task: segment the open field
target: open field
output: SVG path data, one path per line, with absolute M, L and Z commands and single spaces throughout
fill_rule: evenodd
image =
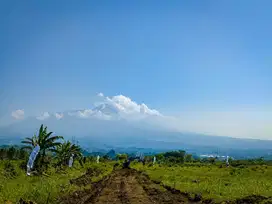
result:
M 239 167 L 222 167 L 215 165 L 174 165 L 170 166 L 158 164 L 154 166 L 150 164 L 144 166 L 140 163 L 132 162 L 132 169 L 123 169 L 119 166 L 114 168 L 115 162 L 102 162 L 98 164 L 91 162 L 86 163 L 83 167 L 76 162 L 73 168 L 67 168 L 59 173 L 52 167 L 42 176 L 26 176 L 24 170 L 20 168 L 21 161 L 11 161 L 14 170 L 10 167 L 8 173 L 4 167 L 9 161 L 0 161 L 0 168 L 1 172 L 0 179 L 0 203 L 17 203 L 21 198 L 24 200 L 30 200 L 40 204 L 52 203 L 73 204 L 79 203 L 83 204 L 94 203 L 148 203 L 234 203 L 265 203 L 267 204 L 272 202 L 272 166 L 259 165 Z
M 200 194 L 206 199 L 213 199 L 218 202 L 230 200 L 234 200 L 240 198 L 253 195 L 272 196 L 272 166 L 259 165 L 257 166 L 251 166 L 240 168 L 235 168 L 231 167 L 227 168 L 214 165 L 188 166 L 180 166 L 176 165 L 171 167 L 159 165 L 151 166 L 144 166 L 138 163 L 134 165 L 134 168 L 145 172 L 154 180 L 168 186 L 181 190 L 182 192 Z

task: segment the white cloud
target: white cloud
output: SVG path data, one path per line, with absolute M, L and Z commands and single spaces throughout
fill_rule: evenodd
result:
M 119 95 L 111 97 L 106 97 L 103 93 L 99 93 L 100 101 L 97 101 L 92 109 L 86 109 L 71 111 L 67 112 L 66 114 L 80 118 L 95 118 L 103 120 L 118 120 L 120 119 L 135 120 L 143 119 L 149 116 L 163 116 L 158 111 L 154 109 L 150 109 L 146 104 L 142 103 L 143 104 L 138 104 L 130 99 L 130 98 L 123 95 Z M 36 118 L 40 120 L 44 120 L 50 117 L 49 112 L 45 112 L 41 115 Z M 65 113 L 55 113 L 54 116 L 58 119 L 65 117 Z
M 91 109 L 84 109 L 86 110 L 82 110 L 77 112 L 79 117 L 83 118 L 87 118 L 91 116 L 93 112 Z
M 106 103 L 110 104 L 111 105 L 122 113 L 133 115 L 133 114 L 142 115 L 148 115 L 161 116 L 161 115 L 158 110 L 148 108 L 144 103 L 140 104 L 138 104 L 130 99 L 131 98 L 122 95 L 118 95 L 116 96 L 111 97 L 113 98 L 107 97 L 106 98 Z
M 142 103 L 143 104 L 138 104 L 130 99 L 130 98 L 123 95 L 119 95 L 111 97 L 105 97 L 103 93 L 98 94 L 102 100 L 95 103 L 95 107 L 91 109 L 86 109 L 73 111 L 69 111 L 67 114 L 70 116 L 75 116 L 81 118 L 95 118 L 105 120 L 118 120 L 122 118 L 129 120 L 141 119 L 145 118 L 149 116 L 163 116 L 158 111 L 154 109 L 150 109 L 146 104 Z M 35 117 L 39 120 L 44 120 L 50 117 L 49 112 L 44 112 L 41 116 Z M 58 119 L 64 118 L 64 113 L 55 113 L 54 116 Z
M 142 119 L 148 116 L 163 116 L 157 110 L 151 109 L 146 106 L 148 105 L 142 104 L 138 104 L 130 99 L 131 98 L 121 95 L 119 95 L 111 97 L 106 97 L 101 93 L 97 94 L 102 98 L 102 102 L 101 100 L 95 103 L 95 105 L 93 109 L 86 109 L 68 112 L 69 117 L 70 116 L 75 116 L 81 118 L 95 118 L 105 120 L 118 120 L 122 118 L 124 118 L 128 120 L 141 119 Z
M 24 114 L 25 114 L 23 109 L 17 109 L 19 110 L 12 111 L 11 116 L 17 120 L 25 119 L 24 118 Z
M 146 106 L 148 105 L 142 104 L 140 106 L 140 112 L 145 114 L 156 115 L 162 115 L 156 110 L 154 109 L 150 109 Z
M 114 118 L 110 115 L 105 114 L 100 111 L 99 111 L 97 112 L 96 113 L 94 116 L 95 117 L 98 119 L 106 120 L 110 120 Z
M 35 118 L 39 120 L 44 120 L 49 118 L 50 116 L 48 112 L 44 112 L 43 114 Z
M 62 113 L 55 113 L 55 117 L 58 119 L 60 119 L 64 117 L 64 114 Z
M 93 113 L 92 109 L 83 109 L 85 110 L 80 110 L 69 112 L 68 113 L 69 116 L 76 116 L 82 118 L 87 118 L 91 117 L 91 116 Z

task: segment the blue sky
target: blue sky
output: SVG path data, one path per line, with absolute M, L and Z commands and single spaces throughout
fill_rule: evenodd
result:
M 43 111 L 62 111 L 74 109 L 89 108 L 96 99 L 95 95 L 102 91 L 106 96 L 124 95 L 139 103 L 143 103 L 165 114 L 183 118 L 183 120 L 198 120 L 200 125 L 203 121 L 210 124 L 203 129 L 212 128 L 211 124 L 219 118 L 224 118 L 225 123 L 236 123 L 237 118 L 244 123 L 244 130 L 253 125 L 267 137 L 272 139 L 272 129 L 263 124 L 271 124 L 272 102 L 272 40 L 271 15 L 272 1 L 266 1 L 189 1 L 68 1 L 17 1 L 5 0 L 0 2 L 0 66 L 1 70 L 0 91 L 1 104 L 0 111 L 0 122 L 5 123 L 11 119 L 10 114 L 12 110 L 23 109 L 27 115 L 36 115 Z M 225 134 L 236 134 L 226 131 Z

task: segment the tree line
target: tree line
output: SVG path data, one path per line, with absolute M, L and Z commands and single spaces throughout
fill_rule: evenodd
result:
M 31 137 L 27 137 L 21 142 L 24 146 L 20 148 L 13 147 L 4 148 L 0 149 L 0 159 L 3 160 L 7 159 L 10 160 L 18 159 L 27 161 L 30 153 L 36 145 L 40 145 L 40 151 L 35 161 L 34 165 L 34 169 L 38 172 L 42 172 L 46 170 L 51 165 L 57 168 L 63 168 L 67 167 L 70 158 L 72 155 L 74 160 L 78 160 L 81 165 L 87 161 L 95 161 L 97 156 L 91 155 L 84 157 L 82 153 L 83 151 L 78 144 L 74 144 L 70 141 L 66 141 L 63 136 L 54 135 L 53 132 L 49 132 L 46 127 L 42 124 L 39 129 L 38 134 L 35 134 Z M 152 163 L 154 156 L 156 157 L 156 163 L 182 164 L 187 163 L 208 163 L 215 164 L 220 162 L 216 158 L 202 158 L 202 159 L 191 154 L 186 153 L 186 151 L 182 150 L 178 150 L 176 151 L 170 151 L 152 155 L 144 156 L 144 163 Z M 114 150 L 110 150 L 107 154 L 101 155 L 101 161 L 118 160 L 124 162 L 128 160 L 131 155 L 125 154 L 116 154 Z M 262 158 L 252 160 L 240 160 L 232 161 L 230 158 L 230 163 L 234 166 L 253 164 L 262 164 L 267 163 Z M 220 163 L 222 164 L 222 160 Z

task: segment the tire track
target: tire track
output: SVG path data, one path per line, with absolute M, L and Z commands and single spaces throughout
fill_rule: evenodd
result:
M 76 191 L 77 197 L 73 194 L 63 199 L 61 203 L 66 204 L 164 204 L 193 203 L 197 202 L 191 202 L 181 193 L 177 191 L 176 192 L 166 189 L 162 186 L 151 181 L 148 176 L 144 175 L 137 171 L 132 169 L 121 169 L 119 170 L 114 170 L 111 175 L 97 182 L 90 184 L 91 188 L 87 190 L 81 191 Z
M 125 188 L 126 188 L 125 185 L 126 185 L 124 181 L 125 180 L 122 180 L 120 185 L 120 189 L 119 194 L 118 196 L 122 204 L 130 204 L 129 198 L 128 197 L 127 192 Z

